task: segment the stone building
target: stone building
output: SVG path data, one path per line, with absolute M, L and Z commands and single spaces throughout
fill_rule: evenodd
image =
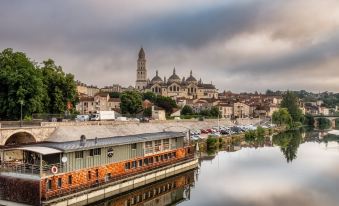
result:
M 120 109 L 120 99 L 118 98 L 111 98 L 108 93 L 103 92 L 99 92 L 101 93 L 97 93 L 94 97 L 84 96 L 79 97 L 79 102 L 76 106 L 76 110 L 81 114 L 88 114 L 95 113 L 99 111 L 111 111 L 115 110 Z
M 175 67 L 171 76 L 170 76 L 167 81 L 165 76 L 163 80 L 160 76 L 157 70 L 154 77 L 150 81 L 147 77 L 147 73 L 145 53 L 142 47 L 139 52 L 137 63 L 137 72 L 136 89 L 143 91 L 151 91 L 159 95 L 172 97 L 174 99 L 180 98 L 182 97 L 192 99 L 208 98 L 209 99 L 218 99 L 218 91 L 213 84 L 204 84 L 200 78 L 199 82 L 193 75 L 192 70 L 188 78 L 182 77 L 177 76 Z

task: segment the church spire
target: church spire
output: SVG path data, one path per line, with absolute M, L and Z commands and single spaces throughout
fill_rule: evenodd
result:
M 138 55 L 139 59 L 145 59 L 145 53 L 143 47 L 141 47 L 141 48 Z
M 174 74 L 176 74 L 176 70 L 174 66 L 173 73 Z

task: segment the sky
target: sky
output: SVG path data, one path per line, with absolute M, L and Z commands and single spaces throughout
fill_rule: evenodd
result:
M 137 57 L 140 46 L 144 48 L 147 60 L 148 77 L 152 79 L 157 69 L 161 77 L 170 77 L 174 66 L 179 77 L 188 77 L 191 69 L 197 79 L 201 78 L 204 83 L 214 83 L 219 91 L 230 90 L 236 92 L 248 91 L 285 90 L 299 90 L 303 89 L 315 92 L 328 91 L 339 92 L 339 0 L 333 0 L 179 0 L 53 0 L 49 1 L 39 0 L 13 0 L 0 2 L 0 50 L 7 48 L 25 52 L 30 58 L 38 62 L 51 58 L 68 73 L 73 73 L 76 79 L 88 84 L 101 87 L 119 83 L 124 86 L 135 85 Z

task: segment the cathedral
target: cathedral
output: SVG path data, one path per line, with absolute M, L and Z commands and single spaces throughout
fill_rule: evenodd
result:
M 207 98 L 208 99 L 218 99 L 218 91 L 213 84 L 204 84 L 200 78 L 199 82 L 193 75 L 192 71 L 187 79 L 184 77 L 180 78 L 176 73 L 175 67 L 171 76 L 166 80 L 165 76 L 163 80 L 159 75 L 157 70 L 154 77 L 150 81 L 147 77 L 146 58 L 145 53 L 143 48 L 141 48 L 138 55 L 137 66 L 137 78 L 135 88 L 141 91 L 145 92 L 150 91 L 163 96 L 168 96 L 174 99 L 180 98 L 195 99 Z

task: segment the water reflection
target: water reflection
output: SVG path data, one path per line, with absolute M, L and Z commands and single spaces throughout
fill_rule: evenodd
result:
M 115 196 L 90 205 L 95 206 L 129 206 L 133 205 L 144 206 L 155 206 L 174 205 L 186 200 L 190 200 L 190 190 L 194 183 L 195 171 L 192 170 L 187 172 L 177 175 L 137 189 Z
M 273 136 L 273 140 L 272 141 L 274 145 L 278 145 L 279 146 L 287 161 L 288 162 L 290 162 L 294 160 L 297 156 L 297 151 L 301 142 L 302 142 L 302 134 L 300 130 L 293 130 L 289 131 L 283 132 Z
M 301 206 L 315 206 L 320 205 L 337 206 L 339 201 L 339 136 L 328 134 L 306 129 L 285 132 L 270 136 L 257 142 L 253 141 L 249 143 L 237 139 L 223 146 L 222 151 L 214 150 L 201 154 L 199 170 L 190 171 L 132 191 L 102 201 L 92 205 L 103 206 L 126 206 L 133 205 L 156 206 L 165 205 L 198 206 L 210 205 L 215 206 L 246 206 L 267 206 L 271 205 L 282 206 L 296 205 Z

